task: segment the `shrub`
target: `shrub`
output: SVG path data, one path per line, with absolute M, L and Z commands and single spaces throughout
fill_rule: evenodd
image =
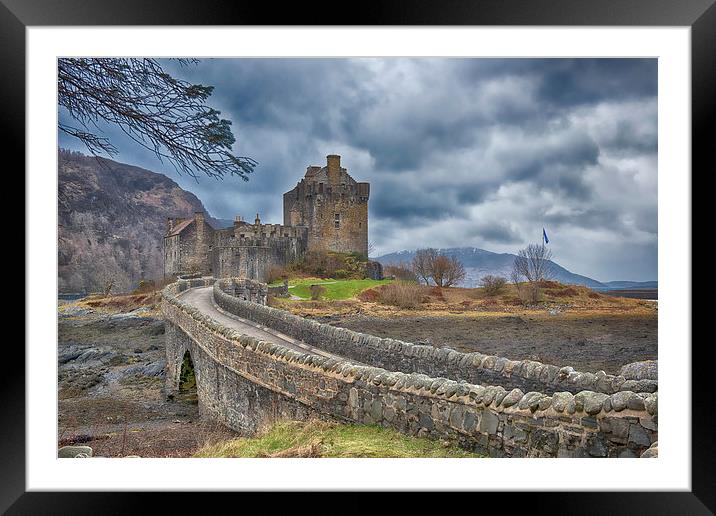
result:
M 542 298 L 542 290 L 538 282 L 528 282 L 520 287 L 518 291 L 521 300 L 523 304 L 536 304 L 540 302 Z
M 430 289 L 430 296 L 432 296 L 436 298 L 440 301 L 445 301 L 445 298 L 441 287 L 437 286 L 435 286 Z
M 507 281 L 504 277 L 500 276 L 492 275 L 485 275 L 480 280 L 480 285 L 484 291 L 487 296 L 495 296 L 499 294 L 503 291 Z
M 388 265 L 384 267 L 384 277 L 393 277 L 398 280 L 406 281 L 411 282 L 417 282 L 418 278 L 416 274 L 409 265 L 401 263 L 396 265 Z
M 573 287 L 568 287 L 563 289 L 560 293 L 561 296 L 568 297 L 574 297 L 579 295 L 579 291 Z
M 362 261 L 353 254 L 340 253 L 321 250 L 316 250 L 307 252 L 301 261 L 294 263 L 290 266 L 291 270 L 307 275 L 323 278 L 337 278 L 336 274 L 340 274 L 342 279 L 347 279 L 351 278 L 360 279 L 365 277 L 365 261 Z
M 421 303 L 423 296 L 423 288 L 415 283 L 400 281 L 383 286 L 378 291 L 380 295 L 378 301 L 382 304 L 396 306 L 402 308 L 415 308 Z
M 155 281 L 151 280 L 140 280 L 138 285 L 136 289 L 131 294 L 142 294 L 147 293 L 154 292 L 157 288 Z
M 311 300 L 319 300 L 324 296 L 326 292 L 326 288 L 321 285 L 315 285 L 315 284 L 310 286 Z
M 367 289 L 359 293 L 358 297 L 361 301 L 368 302 L 379 302 L 380 298 L 380 294 L 378 290 L 374 288 L 370 288 L 372 289 Z

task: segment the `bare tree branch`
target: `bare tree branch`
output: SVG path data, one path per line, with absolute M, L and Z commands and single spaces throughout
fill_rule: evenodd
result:
M 235 175 L 246 181 L 257 164 L 253 159 L 232 154 L 232 148 L 235 142 L 230 121 L 219 117 L 220 112 L 206 105 L 207 100 L 213 91 L 213 87 L 193 84 L 175 78 L 166 73 L 155 59 L 80 58 L 58 59 L 58 102 L 80 126 L 76 127 L 61 123 L 57 126 L 59 130 L 82 141 L 93 155 L 105 153 L 111 156 L 117 154 L 117 150 L 106 137 L 96 135 L 102 122 L 116 125 L 133 141 L 154 153 L 160 161 L 166 160 L 180 173 L 186 173 L 197 180 L 200 173 L 216 179 Z M 178 62 L 185 67 L 198 61 L 182 59 Z

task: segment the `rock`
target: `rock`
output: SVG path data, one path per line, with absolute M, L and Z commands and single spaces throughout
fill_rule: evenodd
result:
M 602 410 L 605 400 L 609 399 L 609 396 L 605 394 L 597 392 L 592 392 L 587 395 L 584 400 L 584 410 L 587 414 L 592 415 L 599 413 Z
M 651 393 L 658 391 L 658 380 L 626 380 L 622 386 L 622 390 L 629 390 L 634 392 L 638 392 Z
M 552 405 L 555 411 L 560 412 L 564 412 L 566 409 L 569 402 L 573 400 L 573 395 L 569 392 L 557 392 L 552 395 Z
M 619 374 L 627 380 L 658 380 L 658 360 L 648 360 L 646 361 L 642 361 L 630 363 L 623 366 L 620 370 Z
M 60 315 L 69 317 L 74 316 L 81 316 L 88 315 L 94 313 L 94 310 L 88 308 L 84 308 L 76 306 L 64 308 L 60 308 Z
M 644 399 L 639 396 L 639 395 L 635 394 L 627 398 L 627 408 L 631 410 L 640 411 L 645 410 L 645 406 Z
M 166 364 L 166 360 L 162 359 L 157 361 L 146 364 L 138 364 L 125 368 L 122 372 L 122 376 L 140 375 L 154 377 L 160 377 L 165 374 Z
M 647 433 L 645 429 L 639 424 L 635 423 L 630 425 L 628 441 L 644 447 L 652 445 Z
M 502 402 L 502 406 L 507 407 L 513 406 L 521 400 L 524 394 L 521 390 L 516 388 L 511 391 L 503 398 Z
M 558 376 L 560 380 L 565 380 L 570 374 L 574 372 L 574 368 L 570 366 L 566 366 L 559 369 Z
M 548 396 L 544 396 L 546 397 L 541 398 L 538 405 L 539 410 L 543 411 L 548 409 L 551 406 L 552 402 L 552 398 Z
M 622 391 L 615 393 L 610 396 L 611 404 L 614 411 L 619 412 L 623 411 L 627 406 L 627 402 L 629 398 L 636 394 L 630 391 Z
M 643 458 L 657 458 L 658 456 L 658 441 L 653 442 L 650 447 L 642 453 L 640 457 Z
M 75 360 L 85 352 L 82 350 L 74 350 L 63 353 L 58 356 L 58 364 L 64 364 Z
M 87 458 L 93 456 L 93 451 L 91 447 L 87 446 L 64 446 L 58 449 L 58 458 Z
M 658 393 L 654 393 L 647 396 L 644 400 L 644 404 L 646 409 L 649 414 L 653 416 L 658 414 Z
M 496 434 L 499 422 L 499 418 L 489 410 L 484 410 L 481 417 L 479 427 L 480 432 L 491 434 Z

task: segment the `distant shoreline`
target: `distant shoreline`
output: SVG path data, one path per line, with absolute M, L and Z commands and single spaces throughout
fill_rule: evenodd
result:
M 647 288 L 643 289 L 634 289 L 612 290 L 601 291 L 600 293 L 616 297 L 623 297 L 639 299 L 658 301 L 658 288 Z

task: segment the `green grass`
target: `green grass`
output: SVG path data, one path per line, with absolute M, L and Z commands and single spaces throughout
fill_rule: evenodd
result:
M 310 286 L 316 284 L 323 285 L 326 291 L 322 299 L 331 300 L 340 300 L 353 298 L 362 291 L 380 285 L 389 283 L 393 280 L 352 279 L 338 280 L 330 279 L 302 278 L 289 280 L 289 293 L 303 299 L 310 299 L 311 295 L 310 290 Z M 274 284 L 279 285 L 283 282 L 279 281 Z
M 377 426 L 341 424 L 318 421 L 302 422 L 291 421 L 277 423 L 256 438 L 239 438 L 203 447 L 196 453 L 195 457 L 316 457 L 351 458 L 367 457 L 380 458 L 407 458 L 411 457 L 430 458 L 476 458 L 482 456 L 462 449 L 454 445 L 430 439 L 407 436 L 393 430 Z

